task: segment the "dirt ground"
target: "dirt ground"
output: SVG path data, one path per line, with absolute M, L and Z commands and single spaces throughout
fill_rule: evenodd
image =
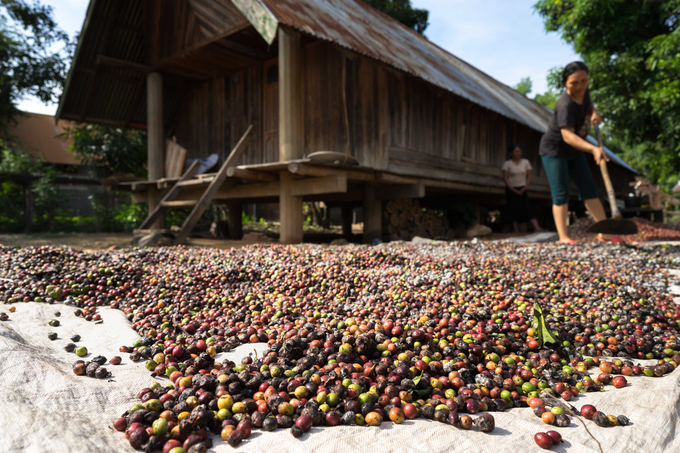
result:
M 80 250 L 101 250 L 131 247 L 132 234 L 116 233 L 56 233 L 50 234 L 45 233 L 41 234 L 0 234 L 0 244 L 8 246 L 17 246 L 22 247 L 47 245 L 56 247 L 65 246 Z M 203 247 L 225 248 L 240 247 L 250 244 L 261 243 L 272 243 L 276 241 L 262 234 L 256 233 L 245 234 L 243 239 L 239 241 L 215 239 L 191 238 L 187 241 L 187 245 Z
M 17 246 L 22 247 L 47 245 L 56 247 L 65 246 L 80 250 L 101 250 L 131 247 L 132 234 L 118 233 L 37 233 L 33 234 L 0 234 L 0 244 L 8 246 Z M 269 244 L 278 242 L 275 238 L 256 232 L 247 232 L 241 241 L 206 238 L 190 238 L 186 244 L 190 246 L 222 248 L 220 249 L 237 248 L 252 244 Z M 530 233 L 522 233 L 516 234 L 510 233 L 494 234 L 479 239 L 486 240 L 496 240 L 525 235 Z M 327 235 L 317 235 L 311 234 L 305 237 L 308 242 L 330 243 L 331 237 Z M 359 242 L 361 236 L 355 235 L 354 239 Z

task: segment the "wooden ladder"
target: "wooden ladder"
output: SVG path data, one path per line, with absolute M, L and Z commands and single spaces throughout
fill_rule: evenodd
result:
M 166 209 L 177 209 L 193 207 L 191 212 L 176 235 L 173 241 L 174 245 L 183 243 L 187 238 L 221 186 L 227 178 L 227 170 L 234 165 L 241 155 L 249 141 L 253 126 L 250 125 L 218 171 L 212 178 L 193 179 L 200 165 L 196 160 L 177 182 L 166 194 L 161 201 L 140 226 L 139 230 L 147 229 Z M 183 188 L 209 183 L 209 185 L 199 200 L 176 200 Z

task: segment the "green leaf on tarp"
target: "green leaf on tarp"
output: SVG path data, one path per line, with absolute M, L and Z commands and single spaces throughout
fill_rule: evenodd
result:
M 425 398 L 429 396 L 430 395 L 432 391 L 432 387 L 428 387 L 428 388 L 420 390 L 415 390 L 415 393 L 421 398 Z
M 418 384 L 422 378 L 424 371 L 424 369 L 419 376 L 413 379 L 413 383 L 416 385 L 418 385 Z
M 556 334 L 550 331 L 547 326 L 542 309 L 539 303 L 535 302 L 533 310 L 533 324 L 535 332 L 534 338 L 536 339 L 541 347 L 545 344 L 554 344 L 558 343 L 556 336 Z

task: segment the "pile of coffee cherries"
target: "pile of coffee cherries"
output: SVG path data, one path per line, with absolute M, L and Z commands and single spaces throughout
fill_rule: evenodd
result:
M 636 243 L 650 241 L 680 241 L 680 227 L 675 225 L 652 222 L 648 220 L 639 218 L 632 219 L 637 225 L 638 229 L 638 233 L 634 235 L 621 235 L 620 238 L 624 243 Z M 584 218 L 578 220 L 574 225 L 569 226 L 569 234 L 571 238 L 581 243 L 598 241 L 596 236 L 585 231 L 595 222 L 589 219 Z
M 255 430 L 287 429 L 298 438 L 313 426 L 376 425 L 421 417 L 464 429 L 492 432 L 496 426 L 492 412 L 531 406 L 545 423 L 562 426 L 570 412 L 551 400 L 567 403 L 578 394 L 629 385 L 625 376 L 641 375 L 655 377 L 670 373 L 680 364 L 679 311 L 667 289 L 673 278 L 663 270 L 679 266 L 680 248 L 634 249 L 611 245 L 579 246 L 467 243 L 442 246 L 395 245 L 330 247 L 314 245 L 292 246 L 254 246 L 229 251 L 180 247 L 87 253 L 61 248 L 0 249 L 0 296 L 5 303 L 27 302 L 64 303 L 91 317 L 104 304 L 124 311 L 141 340 L 119 349 L 166 381 L 138 391 L 139 402 L 112 423 L 136 449 L 168 453 L 203 452 L 212 445 L 211 431 L 235 447 Z M 264 354 L 246 357 L 239 363 L 220 359 L 220 354 L 247 343 L 267 343 Z M 541 304 L 547 326 L 557 340 L 543 346 L 533 324 L 533 306 Z M 639 359 L 655 359 L 654 365 L 638 365 Z

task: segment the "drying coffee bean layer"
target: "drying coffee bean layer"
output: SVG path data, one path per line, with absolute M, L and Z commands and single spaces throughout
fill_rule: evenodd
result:
M 580 411 L 568 402 L 583 393 L 631 386 L 625 376 L 659 377 L 674 371 L 680 361 L 678 326 L 680 312 L 667 288 L 672 279 L 664 270 L 680 266 L 680 248 L 635 248 L 609 245 L 579 246 L 468 243 L 448 246 L 382 246 L 378 247 L 258 246 L 229 251 L 180 247 L 89 253 L 60 248 L 0 249 L 0 294 L 5 304 L 33 301 L 71 305 L 79 315 L 94 321 L 98 306 L 108 305 L 124 311 L 142 340 L 120 349 L 134 361 L 142 361 L 152 375 L 169 379 L 139 391 L 140 401 L 113 423 L 134 448 L 167 453 L 202 452 L 212 445 L 208 432 L 217 433 L 233 447 L 249 437 L 252 430 L 290 429 L 293 436 L 300 437 L 313 426 L 372 425 L 422 417 L 465 429 L 492 432 L 496 424 L 491 412 L 529 406 L 547 424 L 569 426 L 569 417 L 581 414 L 599 426 L 627 425 L 626 415 L 608 415 L 589 406 Z M 264 355 L 246 357 L 238 364 L 218 358 L 220 353 L 246 343 L 268 343 Z M 545 330 L 533 322 L 534 304 L 543 307 Z M 548 433 L 535 439 L 542 446 L 558 441 Z M 653 365 L 639 365 L 639 359 L 656 359 Z
M 637 224 L 638 230 L 638 234 L 632 235 L 621 235 L 620 237 L 624 243 L 635 243 L 651 241 L 680 241 L 680 227 L 668 224 L 655 223 L 645 219 L 633 218 L 632 220 Z M 577 220 L 577 222 L 569 227 L 569 234 L 571 238 L 579 242 L 597 242 L 597 236 L 586 232 L 587 228 L 591 226 L 594 222 L 585 218 Z

